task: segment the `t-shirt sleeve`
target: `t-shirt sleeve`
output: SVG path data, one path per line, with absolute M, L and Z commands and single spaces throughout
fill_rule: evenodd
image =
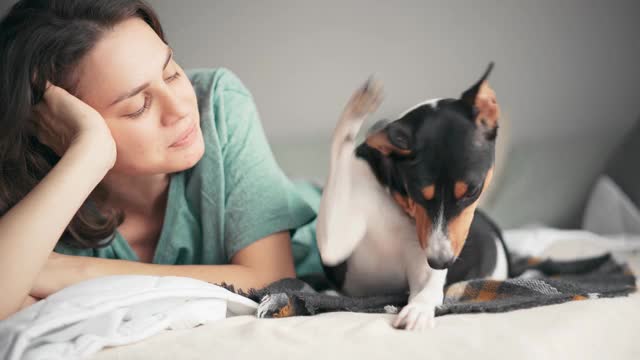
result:
M 315 219 L 315 212 L 297 192 L 294 185 L 277 164 L 264 133 L 256 106 L 250 93 L 235 75 L 227 71 L 218 84 L 222 89 L 216 92 L 214 104 L 217 108 L 217 126 L 223 129 L 221 135 L 224 139 L 222 147 L 225 189 L 224 239 L 226 256 L 229 262 L 236 252 L 258 240 L 276 232 L 295 229 Z

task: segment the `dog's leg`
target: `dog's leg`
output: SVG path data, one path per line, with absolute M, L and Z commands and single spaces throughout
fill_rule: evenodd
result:
M 409 271 L 408 278 L 410 290 L 410 295 L 408 304 L 402 309 L 393 322 L 393 327 L 414 331 L 418 331 L 435 327 L 435 311 L 436 307 L 442 305 L 444 294 L 444 287 L 448 270 L 436 270 L 428 268 L 426 262 L 420 266 L 412 266 Z
M 383 313 L 389 305 L 394 308 L 404 306 L 407 300 L 405 295 L 400 294 L 396 295 L 387 295 L 363 297 L 353 297 L 329 295 L 322 293 L 313 293 L 297 291 L 283 291 L 263 296 L 257 310 L 257 317 L 262 318 L 266 318 L 300 316 L 315 315 L 321 313 L 342 311 L 372 313 Z
M 361 209 L 357 208 L 353 200 L 354 182 L 352 164 L 356 145 L 354 140 L 368 114 L 376 110 L 382 99 L 382 85 L 375 80 L 369 79 L 366 84 L 354 93 L 345 108 L 334 131 L 331 148 L 330 168 L 327 182 L 324 188 L 320 206 L 317 224 L 317 237 L 318 245 L 323 262 L 328 266 L 336 265 L 345 260 L 353 251 L 365 234 L 366 228 L 366 218 Z

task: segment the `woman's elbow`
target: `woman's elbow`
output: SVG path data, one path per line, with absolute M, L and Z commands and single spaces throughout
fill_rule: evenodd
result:
M 260 280 L 261 282 L 261 287 L 265 287 L 273 283 L 284 279 L 291 278 L 295 278 L 296 276 L 295 270 L 284 269 L 284 270 L 267 272 L 263 272 Z

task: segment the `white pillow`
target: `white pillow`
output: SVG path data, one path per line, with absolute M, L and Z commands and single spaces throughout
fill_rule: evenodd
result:
M 629 198 L 609 176 L 601 175 L 598 180 L 592 191 L 583 217 L 582 226 L 583 229 L 601 235 L 630 234 L 640 234 L 640 211 Z

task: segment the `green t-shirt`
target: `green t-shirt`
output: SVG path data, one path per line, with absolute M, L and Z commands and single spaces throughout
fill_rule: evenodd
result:
M 152 263 L 177 265 L 186 264 L 228 264 L 237 251 L 270 234 L 285 230 L 290 230 L 297 275 L 303 275 L 322 272 L 315 236 L 315 222 L 320 200 L 320 189 L 309 182 L 293 182 L 285 175 L 276 162 L 265 135 L 252 96 L 239 79 L 226 68 L 213 69 L 196 69 L 187 72 L 197 95 L 205 150 L 203 157 L 194 167 L 171 175 L 165 216 Z M 59 242 L 54 251 L 65 254 L 138 261 L 138 257 L 118 231 L 110 246 L 94 249 L 76 249 Z

